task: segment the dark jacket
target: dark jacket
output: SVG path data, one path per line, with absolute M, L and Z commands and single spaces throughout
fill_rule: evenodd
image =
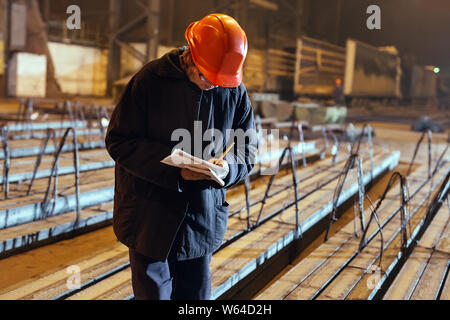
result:
M 248 152 L 250 147 L 246 144 L 245 164 L 235 162 L 236 156 L 232 152 L 226 157 L 230 167 L 230 173 L 224 180 L 226 184 L 222 189 L 217 183 L 210 181 L 191 182 L 181 180 L 180 169 L 163 164 L 160 161 L 170 154 L 179 141 L 172 141 L 171 137 L 174 130 L 182 128 L 194 133 L 194 121 L 201 120 L 204 132 L 207 128 L 214 128 L 224 132 L 228 129 L 254 129 L 253 113 L 247 93 L 243 84 L 235 88 L 217 88 L 207 91 L 203 91 L 190 81 L 180 67 L 178 56 L 184 51 L 184 47 L 173 51 L 160 58 L 149 63 L 130 80 L 120 101 L 113 112 L 106 138 L 106 147 L 111 157 L 116 161 L 113 227 L 117 238 L 124 244 L 153 259 L 164 261 L 168 256 L 172 245 L 177 246 L 177 255 L 180 260 L 200 257 L 214 252 L 222 243 L 227 226 L 228 206 L 225 200 L 225 188 L 230 187 L 246 177 L 252 169 Z

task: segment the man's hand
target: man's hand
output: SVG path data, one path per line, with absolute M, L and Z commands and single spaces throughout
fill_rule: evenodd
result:
M 209 162 L 218 166 L 223 167 L 224 167 L 226 161 L 222 159 L 211 159 L 207 162 Z
M 210 177 L 201 173 L 189 170 L 189 169 L 182 168 L 181 171 L 181 176 L 184 180 L 191 181 L 210 180 Z
M 229 167 L 228 162 L 222 159 L 210 159 L 209 162 L 216 165 L 221 167 L 225 169 L 225 173 L 219 176 L 221 179 L 225 179 L 228 176 L 229 172 Z
M 201 173 L 189 170 L 190 169 L 182 168 L 181 171 L 181 175 L 184 180 L 194 181 L 207 180 L 212 180 L 210 177 Z M 218 166 L 222 167 L 226 169 L 226 173 L 225 177 L 221 177 L 222 179 L 226 177 L 228 175 L 229 169 L 228 164 L 225 160 L 217 159 L 210 159 L 208 162 L 212 163 Z

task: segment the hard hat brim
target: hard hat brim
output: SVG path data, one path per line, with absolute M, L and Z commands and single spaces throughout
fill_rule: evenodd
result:
M 221 87 L 230 88 L 238 87 L 241 84 L 242 80 L 242 71 L 238 73 L 240 74 L 234 75 L 220 75 L 216 73 L 212 72 L 210 72 L 195 62 L 195 58 L 193 57 L 194 62 L 200 71 L 213 85 Z

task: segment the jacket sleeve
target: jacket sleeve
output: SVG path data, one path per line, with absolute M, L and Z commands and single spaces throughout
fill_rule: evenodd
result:
M 233 123 L 233 128 L 236 136 L 245 132 L 246 140 L 233 139 L 233 140 L 230 139 L 228 143 L 232 143 L 234 141 L 236 144 L 233 149 L 234 152 L 230 152 L 225 156 L 225 160 L 229 163 L 229 175 L 224 180 L 226 189 L 234 185 L 248 176 L 254 167 L 257 147 L 256 133 L 253 110 L 245 88 L 243 84 L 239 87 L 240 93 L 240 97 L 239 102 L 236 108 L 235 117 Z
M 148 98 L 148 94 L 141 89 L 143 84 L 133 78 L 128 85 L 120 101 L 114 110 L 108 128 L 105 141 L 107 150 L 109 154 L 115 162 L 136 177 L 143 179 L 160 187 L 180 192 L 180 169 L 162 164 L 160 161 L 171 154 L 172 148 L 166 145 L 154 141 L 147 136 L 147 113 L 151 111 L 151 106 Z

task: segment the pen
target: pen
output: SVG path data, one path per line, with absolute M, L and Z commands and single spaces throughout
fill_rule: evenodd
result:
M 219 159 L 220 160 L 222 160 L 226 155 L 232 148 L 235 144 L 234 142 L 233 142 L 222 155 Z

